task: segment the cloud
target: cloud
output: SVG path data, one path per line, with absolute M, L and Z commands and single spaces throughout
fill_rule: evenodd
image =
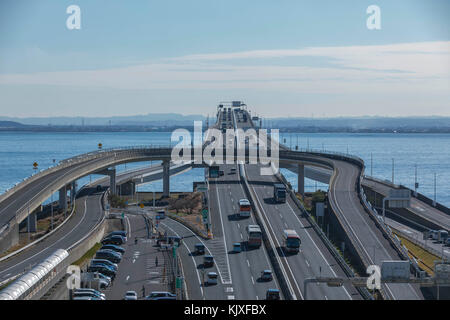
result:
M 450 83 L 450 42 L 438 41 L 371 46 L 325 47 L 314 47 L 299 49 L 246 51 L 242 52 L 209 54 L 199 54 L 159 60 L 127 67 L 109 69 L 8 74 L 0 74 L 0 85 L 30 85 L 61 86 L 123 90 L 169 90 L 172 95 L 174 90 L 198 90 L 214 92 L 235 91 L 245 96 L 245 92 L 270 92 L 281 101 L 284 96 L 303 94 L 338 95 L 342 104 L 359 95 L 377 95 L 377 103 L 383 104 L 383 96 L 387 105 L 407 101 L 424 101 L 428 96 L 440 110 L 448 103 Z M 326 63 L 310 62 L 311 58 L 321 57 Z M 295 105 L 295 101 L 286 101 L 286 105 Z M 314 103 L 308 105 L 313 108 Z

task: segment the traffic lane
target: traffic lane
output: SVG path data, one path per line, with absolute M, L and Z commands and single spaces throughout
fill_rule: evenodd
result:
M 303 284 L 304 279 L 309 277 L 326 276 L 336 277 L 339 271 L 343 272 L 336 262 L 331 256 L 328 251 L 314 232 L 308 232 L 312 229 L 307 220 L 301 221 L 299 216 L 300 212 L 295 211 L 290 199 L 285 203 L 273 203 L 273 187 L 270 185 L 276 182 L 274 176 L 259 176 L 259 167 L 249 165 L 247 171 L 248 176 L 252 177 L 252 181 L 265 182 L 269 185 L 252 185 L 261 203 L 265 203 L 264 210 L 271 224 L 277 232 L 277 239 L 280 246 L 283 246 L 283 240 L 282 233 L 284 229 L 295 229 L 301 238 L 301 249 L 298 255 L 285 255 L 288 262 L 295 265 L 292 269 L 300 271 L 302 276 L 298 278 L 298 283 Z M 325 288 L 320 284 L 310 284 L 308 288 L 308 297 L 318 299 L 350 299 L 352 296 L 347 288 Z M 279 252 L 284 255 L 282 247 Z M 333 266 L 338 270 L 334 270 Z M 295 275 L 297 278 L 297 271 Z
M 5 261 L 0 263 L 0 281 L 21 273 L 37 264 L 41 262 L 57 249 L 67 249 L 82 238 L 100 222 L 103 217 L 103 209 L 101 203 L 102 194 L 93 192 L 76 199 L 76 211 L 70 219 L 62 226 L 51 235 L 37 244 Z
M 232 277 L 234 289 L 237 299 L 259 299 L 265 295 L 265 291 L 263 286 L 259 286 L 257 282 L 258 276 L 252 272 L 251 265 L 263 263 L 260 267 L 261 271 L 265 269 L 270 269 L 264 262 L 264 258 L 260 249 L 248 250 L 245 245 L 246 243 L 245 234 L 245 226 L 248 225 L 249 218 L 241 220 L 236 219 L 238 211 L 238 207 L 234 204 L 237 200 L 229 201 L 232 199 L 236 199 L 243 196 L 238 186 L 234 186 L 232 193 L 230 185 L 225 185 L 218 188 L 218 194 L 224 195 L 219 197 L 220 205 L 222 209 L 224 224 L 224 228 L 225 232 Z M 239 253 L 232 253 L 233 243 L 240 243 L 243 248 L 243 252 Z M 248 254 L 252 251 L 252 255 Z
M 167 217 L 163 222 L 159 222 L 162 228 L 166 228 L 169 234 L 172 234 L 183 238 L 182 242 L 185 249 L 184 254 L 180 255 L 186 274 L 187 287 L 192 297 L 191 299 L 197 299 L 199 295 L 197 289 L 198 287 L 203 299 L 212 300 L 225 300 L 225 288 L 219 280 L 217 285 L 207 286 L 203 285 L 204 281 L 208 272 L 215 272 L 220 275 L 216 265 L 210 268 L 205 268 L 203 273 L 202 265 L 204 255 L 197 255 L 192 253 L 195 252 L 195 243 L 202 243 L 205 245 L 207 254 L 211 254 L 211 253 L 208 247 L 208 240 L 201 239 L 185 226 L 178 222 Z M 190 273 L 191 277 L 187 278 Z M 193 274 L 196 277 L 192 277 Z
M 423 239 L 423 235 L 422 231 L 420 231 L 408 226 L 406 226 L 392 219 L 386 217 L 386 224 L 392 228 L 396 229 L 402 233 L 405 234 L 414 239 L 425 247 L 430 247 L 437 251 L 442 253 L 450 257 L 449 247 L 446 245 L 431 239 Z
M 247 234 L 246 227 L 251 224 L 257 224 L 254 218 L 254 213 L 251 214 L 250 218 L 239 219 L 238 215 L 239 211 L 239 200 L 245 198 L 246 198 L 238 173 L 237 169 L 235 174 L 229 174 L 224 180 L 235 182 L 239 182 L 239 184 L 233 183 L 227 185 L 228 189 L 228 192 L 231 202 L 226 201 L 225 205 L 233 205 L 229 210 L 232 210 L 232 218 L 228 220 L 228 225 L 226 222 L 226 228 L 225 233 L 235 235 L 230 239 L 230 243 L 232 239 L 239 239 L 232 242 L 241 242 L 245 244 L 247 240 Z M 237 255 L 245 254 L 244 259 L 239 259 L 240 265 L 239 270 L 248 267 L 250 272 L 246 277 L 246 279 L 250 279 L 252 284 L 255 288 L 254 294 L 258 300 L 265 296 L 267 290 L 271 288 L 279 288 L 276 280 L 269 282 L 263 282 L 259 279 L 262 271 L 268 269 L 272 269 L 264 246 L 262 246 L 258 249 L 245 250 Z M 236 168 L 236 165 L 231 166 Z M 225 190 L 224 194 L 227 194 Z
M 0 203 L 0 226 L 6 224 L 27 201 L 32 198 L 43 190 L 51 188 L 50 185 L 56 181 L 63 179 L 66 174 L 73 173 L 83 170 L 83 167 L 99 161 L 98 159 L 94 159 L 81 164 L 76 164 L 49 174 L 32 182 L 28 185 L 10 196 Z M 104 160 L 109 158 L 105 158 Z
M 155 264 L 155 257 L 158 257 L 158 262 L 160 266 L 165 264 L 161 253 L 156 253 L 157 249 L 151 248 L 156 245 L 156 241 L 147 238 L 147 232 L 144 217 L 137 215 L 126 214 L 125 217 L 128 234 L 128 241 L 121 247 L 125 248 L 125 252 L 120 263 L 118 265 L 118 270 L 112 285 L 104 291 L 108 300 L 119 300 L 123 299 L 127 291 L 135 291 L 138 295 L 138 299 L 143 299 L 143 287 L 145 287 L 145 294 L 147 295 L 152 291 L 167 291 L 167 286 L 161 283 L 148 283 L 162 276 Z M 139 238 L 136 245 L 134 241 L 135 238 Z
M 330 198 L 349 227 L 360 241 L 367 256 L 373 264 L 381 265 L 382 260 L 401 260 L 398 254 L 384 237 L 382 233 L 364 210 L 360 202 L 355 188 L 358 172 L 354 166 L 345 162 L 339 161 L 335 161 L 336 169 L 338 173 L 336 176 L 335 182 L 331 187 L 332 193 Z M 416 299 L 423 299 L 422 295 L 419 291 L 419 287 L 408 284 L 386 284 L 385 287 L 387 291 L 397 299 L 407 300 Z
M 408 209 L 414 213 L 427 219 L 434 223 L 450 230 L 450 216 L 431 206 L 417 199 L 418 198 L 411 197 L 411 201 L 410 206 Z M 363 185 L 368 187 L 385 196 L 389 196 L 389 191 L 393 189 L 381 183 L 368 179 L 364 179 L 362 182 Z
M 331 277 L 345 276 L 345 274 L 315 232 L 311 231 L 312 227 L 306 219 L 301 219 L 298 212 L 294 210 L 294 205 L 289 198 L 287 202 L 283 204 L 276 204 L 268 205 L 267 208 L 272 207 L 272 210 L 267 210 L 271 222 L 273 221 L 277 229 L 295 229 L 301 238 L 301 249 L 298 255 L 287 255 L 288 261 L 295 260 L 291 261 L 298 266 L 293 269 L 298 269 L 299 262 L 304 262 L 306 264 L 305 275 L 312 277 L 326 276 Z M 338 288 L 327 287 L 323 284 L 310 284 L 308 289 L 317 286 L 317 298 L 331 299 L 336 300 L 348 300 L 359 296 L 355 288 L 342 287 Z M 271 197 L 272 193 L 267 187 L 260 188 L 260 194 L 267 199 Z M 279 234 L 278 242 L 283 243 L 283 237 Z M 311 290 L 308 290 L 308 297 L 313 297 Z

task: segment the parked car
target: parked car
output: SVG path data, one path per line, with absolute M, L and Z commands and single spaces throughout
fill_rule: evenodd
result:
M 208 286 L 211 285 L 216 285 L 218 282 L 218 276 L 216 272 L 208 272 L 207 277 L 208 277 L 206 283 Z
M 103 239 L 101 242 L 104 246 L 106 244 L 121 245 L 126 243 L 126 238 L 120 235 L 111 235 L 113 236 L 109 236 Z
M 261 273 L 261 277 L 260 277 L 262 281 L 269 281 L 273 280 L 273 278 L 272 271 L 267 269 L 268 270 L 263 270 Z
M 103 273 L 95 272 L 83 272 L 81 275 L 81 285 L 82 287 L 86 287 L 98 289 L 104 289 L 111 285 L 111 278 L 102 274 Z
M 73 292 L 73 297 L 93 297 L 97 298 L 101 300 L 106 300 L 106 299 L 105 295 L 93 289 L 78 289 Z
M 212 267 L 214 264 L 214 260 L 213 256 L 209 255 L 205 255 L 203 261 L 203 265 L 205 268 L 208 267 Z
M 125 293 L 124 300 L 137 300 L 137 293 L 134 291 L 128 291 Z
M 115 252 L 111 250 L 100 250 L 96 252 L 95 259 L 105 259 L 110 261 L 114 263 L 120 263 L 122 258 L 122 255 L 119 253 Z
M 98 272 L 103 274 L 109 277 L 111 277 L 111 279 L 114 279 L 116 274 L 116 272 L 111 268 L 105 265 L 92 265 L 94 266 L 89 266 L 87 270 L 89 272 Z
M 146 298 L 146 300 L 176 300 L 176 295 L 168 292 L 158 291 L 153 291 L 155 292 L 151 292 Z
M 107 236 L 108 237 L 115 235 L 120 235 L 124 237 L 127 237 L 127 232 L 123 230 L 118 230 L 110 232 Z
M 80 301 L 91 300 L 105 300 L 103 299 L 102 299 L 96 296 L 91 296 L 85 295 L 87 296 L 81 295 L 83 296 L 74 296 L 72 300 Z
M 111 244 L 106 244 L 101 247 L 100 250 L 111 250 L 119 253 L 123 255 L 125 253 L 125 249 L 123 247 Z
M 117 264 L 110 261 L 106 259 L 92 259 L 90 263 L 90 265 L 100 264 L 104 264 L 109 266 L 114 269 L 114 271 L 118 272 L 118 266 Z
M 106 295 L 103 293 L 97 290 L 90 288 L 79 288 L 74 290 L 74 293 L 85 292 L 89 292 L 104 298 L 106 298 Z

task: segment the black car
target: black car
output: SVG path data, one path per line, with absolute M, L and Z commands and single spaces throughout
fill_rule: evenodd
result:
M 126 239 L 122 236 L 118 235 L 113 235 L 108 237 L 107 237 L 102 240 L 101 242 L 103 245 L 110 244 L 117 245 L 121 245 L 125 243 L 126 243 Z
M 127 232 L 125 231 L 120 230 L 118 231 L 114 231 L 109 233 L 106 237 L 110 237 L 112 236 L 119 235 L 126 238 L 127 236 Z
M 116 272 L 111 268 L 105 265 L 93 265 L 88 267 L 87 272 L 99 272 L 111 278 L 112 279 L 114 279 L 116 275 Z
M 125 249 L 123 247 L 111 244 L 106 244 L 101 247 L 100 250 L 110 250 L 123 254 L 125 253 Z
M 205 255 L 203 261 L 203 265 L 205 268 L 210 267 L 212 267 L 214 264 L 214 260 L 213 256 L 209 255 Z

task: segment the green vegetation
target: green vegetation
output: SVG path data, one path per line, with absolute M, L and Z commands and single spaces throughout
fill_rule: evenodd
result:
M 126 200 L 116 195 L 109 194 L 108 199 L 111 205 L 111 207 L 118 208 L 125 208 L 127 207 Z
M 92 259 L 96 252 L 101 248 L 102 244 L 100 243 L 96 243 L 93 247 L 86 252 L 82 257 L 74 262 L 73 265 L 77 265 L 81 267 L 83 265 L 89 260 Z
M 434 275 L 434 261 L 442 259 L 434 255 L 427 251 L 423 248 L 415 244 L 403 237 L 397 232 L 393 230 L 393 233 L 399 238 L 401 242 L 408 250 L 409 255 L 414 257 L 418 262 L 420 267 L 430 275 Z

